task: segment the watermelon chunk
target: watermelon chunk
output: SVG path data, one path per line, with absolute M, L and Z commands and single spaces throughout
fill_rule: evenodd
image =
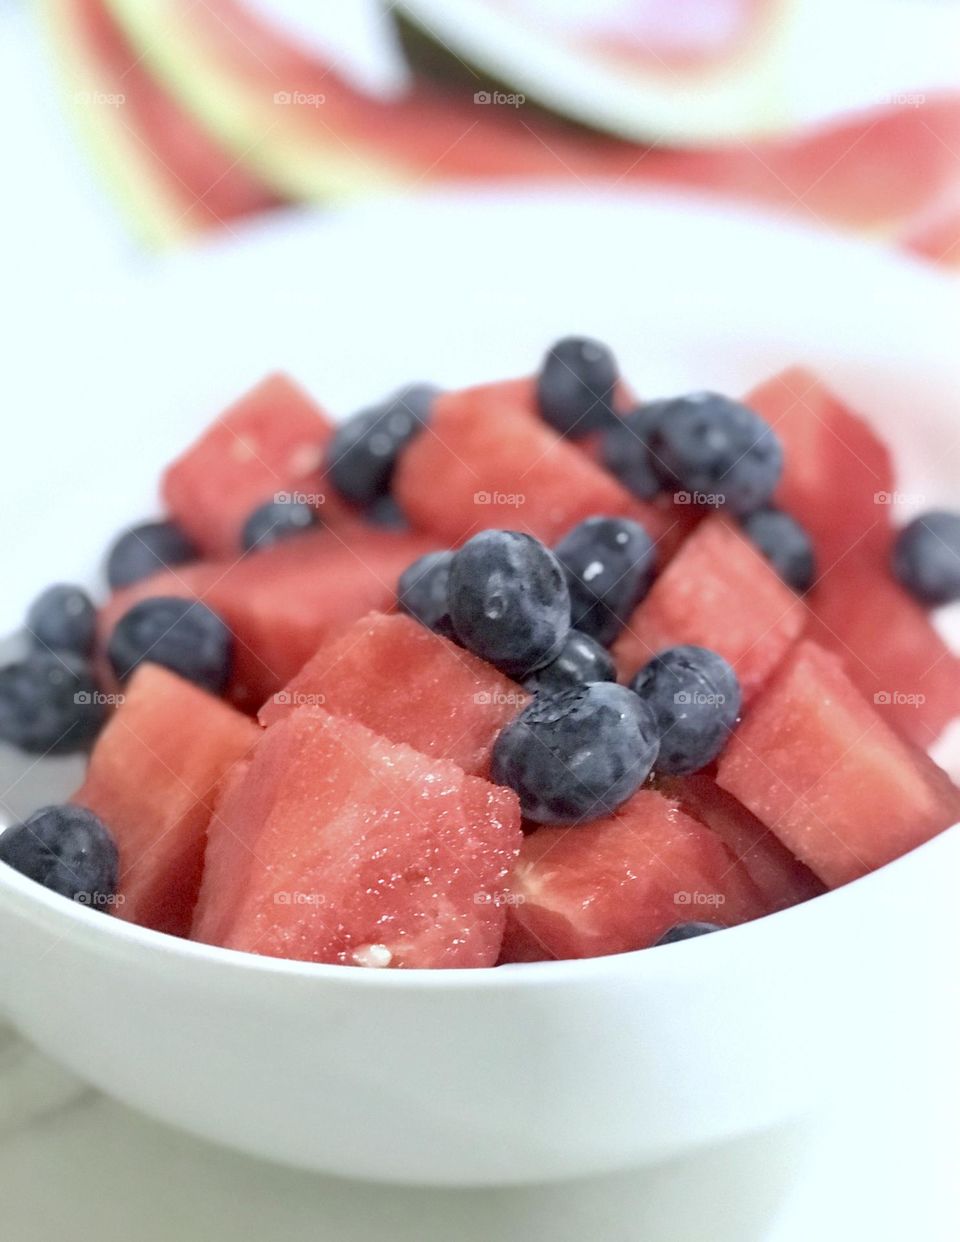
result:
M 242 527 L 253 510 L 278 494 L 300 492 L 318 498 L 324 495 L 320 472 L 323 450 L 332 433 L 332 423 L 310 397 L 284 374 L 270 375 L 227 409 L 180 458 L 166 470 L 161 492 L 170 513 L 206 556 L 225 557 L 240 555 Z
M 880 714 L 905 737 L 927 750 L 950 722 L 960 716 L 960 660 L 948 647 L 932 623 L 929 613 L 894 580 L 886 557 L 875 553 L 839 565 L 822 577 L 808 599 L 813 615 L 808 636 L 844 658 L 848 675 L 866 697 L 874 702 Z
M 960 819 L 960 792 L 923 751 L 900 738 L 851 682 L 838 658 L 810 641 L 803 641 L 757 702 L 732 738 L 719 764 L 718 783 L 746 806 L 831 888 L 844 884 L 904 854 Z
M 495 964 L 504 931 L 505 907 L 499 897 L 521 844 L 519 805 L 514 793 L 465 774 L 452 763 L 428 758 L 406 746 L 391 744 L 357 723 L 306 706 L 267 730 L 244 780 L 233 786 L 219 804 L 210 830 L 203 884 L 193 930 L 194 939 L 261 954 L 318 962 L 397 967 L 481 967 Z
M 250 719 L 156 664 L 140 667 L 129 683 L 124 700 L 101 735 L 92 754 L 85 782 L 72 801 L 95 812 L 112 831 L 121 855 L 118 917 L 166 933 L 187 936 L 200 885 L 207 828 L 219 783 L 252 750 L 263 734 Z
M 481 529 L 496 527 L 519 530 L 551 544 L 579 521 L 594 514 L 631 516 L 645 525 L 655 541 L 669 537 L 676 522 L 663 509 L 636 500 L 586 454 L 531 413 L 529 390 L 518 383 L 473 388 L 443 395 L 435 404 L 431 428 L 408 448 L 400 460 L 394 482 L 394 493 L 415 527 L 433 534 L 451 546 L 459 544 Z
M 758 917 L 767 911 L 746 871 L 714 833 L 681 811 L 676 803 L 651 790 L 641 790 L 615 815 L 573 828 L 541 827 L 524 840 L 508 899 L 508 924 L 501 961 L 508 962 L 593 957 L 649 947 L 677 923 L 701 919 L 730 926 Z
M 157 575 L 115 594 L 100 614 L 99 626 L 101 653 L 119 617 L 141 599 L 163 595 L 201 599 L 222 617 L 236 637 L 234 667 L 228 690 L 229 699 L 244 710 L 255 712 L 268 698 L 282 688 L 323 643 L 372 610 L 389 608 L 394 604 L 399 573 L 420 556 L 436 547 L 432 541 L 410 534 L 374 529 L 355 523 L 338 531 L 320 530 L 251 554 L 239 560 L 202 562 Z M 109 677 L 101 655 L 100 670 Z
M 645 600 L 638 606 L 612 650 L 624 680 L 630 678 L 655 654 L 677 644 L 694 644 L 717 651 L 735 667 L 747 703 L 778 665 L 807 622 L 806 606 L 782 581 L 761 554 L 724 517 L 711 516 L 696 528 L 657 580 Z
M 406 743 L 429 757 L 449 759 L 471 775 L 487 775 L 493 743 L 502 727 L 519 712 L 530 698 L 520 687 L 484 661 L 431 632 L 407 616 L 372 614 L 350 627 L 340 637 L 322 647 L 285 688 L 268 700 L 259 713 L 261 723 L 267 727 L 305 705 L 319 705 L 333 715 L 354 719 L 393 742 Z
M 783 845 L 777 836 L 732 796 L 720 787 L 709 776 L 698 774 L 685 777 L 659 777 L 656 783 L 659 791 L 679 804 L 682 810 L 715 832 L 744 867 L 762 898 L 769 913 L 798 904 L 825 892 L 823 883 Z
M 783 443 L 785 458 L 784 474 L 775 501 L 804 525 L 813 538 L 821 574 L 842 560 L 845 569 L 861 552 L 889 544 L 891 505 L 877 503 L 876 497 L 894 492 L 894 471 L 890 451 L 865 420 L 856 414 L 814 374 L 802 368 L 790 368 L 753 390 L 744 401 L 770 423 Z

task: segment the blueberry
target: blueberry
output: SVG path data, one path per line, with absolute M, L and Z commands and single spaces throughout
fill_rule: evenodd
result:
M 489 529 L 473 537 L 454 554 L 450 567 L 448 598 L 451 619 L 456 633 L 467 648 L 511 676 L 523 677 L 557 658 L 570 627 L 570 597 L 564 573 L 556 557 L 539 541 L 523 533 Z
M 893 569 L 896 577 L 909 593 L 925 605 L 936 606 L 948 604 L 960 600 L 960 514 L 943 511 L 931 511 L 915 519 L 900 532 L 895 544 L 893 556 Z
M 577 438 L 607 426 L 616 416 L 613 409 L 614 393 L 619 377 L 618 365 L 612 352 L 607 346 L 591 338 L 569 337 L 558 341 L 546 355 L 538 377 L 537 394 L 540 411 L 544 420 L 562 434 Z
M 109 641 L 107 655 L 117 678 L 123 681 L 143 662 L 152 662 L 163 666 L 213 693 L 219 693 L 224 689 L 231 671 L 233 644 L 232 634 L 219 616 L 199 601 L 172 597 L 156 597 L 141 601 L 124 614 L 117 623 Z
M 658 749 L 656 722 L 650 712 L 628 688 L 610 682 L 597 682 L 555 693 L 541 693 L 499 734 L 493 750 L 492 777 L 495 783 L 513 788 L 518 794 L 526 818 L 542 823 L 574 823 L 602 816 L 615 810 L 643 784 L 653 767 Z
M 265 548 L 315 527 L 318 523 L 317 513 L 306 503 L 273 500 L 266 503 L 255 509 L 245 523 L 242 533 L 242 548 L 247 552 Z
M 88 656 L 94 643 L 96 623 L 96 608 L 87 593 L 77 585 L 59 584 L 50 587 L 34 601 L 27 613 L 26 626 L 38 646 L 53 650 L 70 652 L 80 656 Z
M 743 528 L 747 536 L 773 566 L 784 582 L 801 594 L 811 589 L 816 576 L 816 560 L 812 541 L 806 530 L 790 515 L 773 508 L 763 508 L 744 519 Z
M 667 402 L 650 436 L 650 446 L 655 468 L 665 484 L 691 494 L 695 502 L 727 507 L 737 515 L 746 515 L 765 505 L 774 491 L 782 475 L 783 453 L 779 439 L 766 422 L 744 405 L 716 393 L 700 392 Z
M 73 655 L 40 650 L 31 653 L 24 659 L 0 669 L 0 739 L 30 753 L 71 753 L 85 748 L 97 734 L 104 720 L 106 708 L 89 667 L 85 661 Z
M 723 748 L 740 712 L 741 692 L 737 676 L 729 663 L 716 653 L 701 647 L 679 646 L 663 652 L 650 661 L 633 679 L 632 688 L 643 702 L 648 705 L 656 721 L 660 739 L 660 750 L 656 769 L 663 774 L 683 775 L 698 771 L 713 761 Z
M 333 484 L 344 498 L 360 507 L 367 507 L 388 493 L 399 453 L 428 424 L 432 405 L 439 392 L 435 387 L 421 384 L 409 386 L 376 406 L 359 412 L 339 427 L 332 439 L 327 452 L 326 465 Z
M 560 653 L 552 662 L 529 677 L 524 683 L 526 688 L 534 692 L 553 692 L 591 682 L 616 681 L 616 669 L 613 659 L 607 650 L 588 635 L 572 629 L 568 634 Z
M 106 906 L 116 894 L 118 882 L 118 850 L 112 835 L 96 815 L 80 806 L 64 805 L 42 808 L 25 822 L 11 827 L 0 834 L 0 861 L 52 891 L 72 900 L 96 907 Z
M 171 521 L 140 524 L 123 533 L 115 542 L 108 555 L 106 570 L 108 582 L 112 589 L 119 589 L 146 578 L 163 569 L 180 565 L 197 559 L 198 551 L 180 528 Z
M 410 524 L 406 515 L 396 500 L 391 495 L 385 495 L 373 502 L 366 510 L 366 517 L 373 524 L 384 529 L 401 530 L 410 530 Z
M 643 500 L 653 500 L 663 489 L 663 482 L 656 470 L 650 448 L 650 438 L 669 402 L 657 401 L 636 408 L 611 424 L 604 433 L 601 443 L 601 456 L 604 465 L 632 494 Z
M 644 527 L 631 519 L 595 516 L 587 519 L 571 530 L 554 549 L 565 572 L 571 596 L 571 619 L 573 626 L 607 646 L 615 639 L 650 586 L 655 560 L 654 544 Z
M 697 922 L 693 921 L 675 925 L 656 941 L 654 947 L 683 941 L 725 929 L 720 925 L 706 922 Z
M 412 617 L 428 628 L 447 637 L 455 637 L 448 606 L 448 589 L 450 569 L 454 554 L 450 551 L 440 551 L 424 555 L 407 568 L 400 576 L 398 586 L 398 605 L 401 611 Z

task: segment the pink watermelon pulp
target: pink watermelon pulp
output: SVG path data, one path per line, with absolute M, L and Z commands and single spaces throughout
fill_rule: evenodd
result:
M 443 395 L 435 404 L 430 431 L 412 443 L 399 462 L 394 485 L 395 495 L 415 526 L 455 546 L 483 528 L 498 527 L 526 532 L 550 544 L 584 518 L 595 514 L 631 516 L 643 524 L 655 540 L 668 540 L 678 523 L 661 509 L 634 499 L 608 474 L 572 443 L 557 434 L 538 417 L 531 417 L 529 389 L 525 382 L 480 387 Z
M 501 961 L 508 962 L 591 957 L 650 947 L 671 927 L 696 918 L 731 926 L 765 914 L 764 904 L 745 870 L 716 835 L 681 811 L 676 803 L 651 790 L 642 790 L 614 815 L 572 828 L 542 827 L 525 838 L 510 888 L 507 931 Z
M 613 649 L 622 678 L 630 678 L 657 653 L 675 645 L 690 644 L 713 649 L 729 661 L 738 674 L 746 703 L 759 690 L 803 630 L 807 619 L 806 608 L 761 555 L 726 519 L 715 515 L 702 522 L 680 548 L 631 617 Z
M 233 560 L 200 562 L 154 576 L 114 595 L 100 615 L 99 628 L 102 652 L 117 621 L 132 605 L 146 598 L 166 595 L 200 599 L 222 617 L 235 637 L 234 666 L 228 691 L 231 701 L 244 710 L 254 712 L 293 677 L 324 641 L 336 636 L 369 611 L 393 607 L 399 573 L 436 544 L 418 536 L 376 529 L 354 522 L 335 531 L 322 529 Z
M 268 376 L 215 419 L 195 444 L 166 470 L 161 490 L 169 512 L 204 555 L 218 557 L 238 556 L 241 551 L 241 532 L 248 517 L 260 505 L 281 495 L 299 492 L 318 501 L 325 496 L 320 471 L 324 447 L 332 434 L 332 424 L 311 398 L 282 373 Z
M 306 706 L 267 730 L 245 777 L 229 787 L 211 823 L 203 884 L 192 935 L 196 939 L 250 952 L 316 962 L 399 967 L 479 967 L 493 965 L 499 954 L 506 917 L 499 897 L 522 840 L 517 796 L 466 774 L 450 762 L 431 759 L 379 737 L 355 722 Z
M 718 783 L 750 810 L 830 888 L 844 884 L 904 854 L 960 819 L 960 793 L 925 753 L 896 734 L 848 678 L 839 659 L 810 641 L 801 642 L 734 734 L 719 764 Z
M 187 936 L 200 885 L 207 828 L 220 782 L 257 744 L 262 733 L 247 717 L 164 669 L 147 664 L 132 677 L 125 698 L 95 745 L 84 784 L 71 800 L 99 815 L 115 838 L 120 853 L 120 886 L 116 913 L 122 919 L 174 935 Z
M 682 777 L 657 777 L 656 788 L 665 796 L 677 802 L 683 811 L 716 833 L 749 875 L 769 912 L 787 908 L 825 892 L 823 883 L 783 845 L 777 836 L 732 796 L 722 789 L 706 774 Z
M 352 718 L 390 741 L 407 744 L 429 757 L 451 760 L 469 774 L 487 775 L 493 744 L 501 728 L 520 711 L 530 697 L 522 689 L 485 662 L 405 616 L 373 614 L 350 627 L 340 637 L 322 647 L 285 688 L 268 700 L 260 711 L 260 722 L 268 727 L 305 705 L 322 706 L 329 714 Z

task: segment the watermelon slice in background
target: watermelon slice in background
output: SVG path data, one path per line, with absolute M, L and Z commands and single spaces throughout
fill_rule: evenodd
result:
M 829 887 L 842 885 L 894 860 L 955 823 L 960 817 L 960 791 L 922 749 L 899 737 L 846 675 L 841 659 L 812 642 L 803 640 L 753 706 L 732 737 L 719 763 L 717 782 L 743 804 Z
M 706 920 L 730 927 L 768 912 L 747 872 L 715 833 L 682 812 L 676 803 L 651 790 L 641 790 L 613 816 L 570 828 L 541 827 L 525 838 L 509 889 L 507 926 L 501 962 L 511 962 L 594 957 L 650 947 L 673 925 L 692 920 Z
M 245 951 L 309 961 L 368 966 L 439 968 L 494 966 L 499 954 L 505 922 L 505 906 L 500 898 L 522 838 L 516 794 L 464 773 L 450 762 L 426 758 L 411 748 L 386 741 L 357 723 L 306 706 L 267 730 L 246 774 L 218 804 L 210 829 L 203 884 L 192 935 L 195 939 Z
M 188 934 L 200 885 L 207 828 L 221 780 L 251 753 L 263 734 L 254 723 L 232 708 L 157 665 L 147 665 L 138 670 L 129 683 L 124 700 L 103 731 L 93 751 L 83 786 L 70 800 L 95 812 L 109 828 L 120 849 L 119 901 L 114 910 L 119 918 L 181 937 Z
M 228 227 L 231 221 L 278 207 L 282 200 L 211 136 L 146 70 L 142 60 L 115 22 L 103 0 L 40 0 L 38 5 L 55 52 L 71 117 L 138 231 L 150 245 L 164 246 L 207 231 Z
M 111 11 L 154 74 L 193 117 L 269 185 L 284 196 L 323 200 L 399 188 L 426 189 L 436 182 L 521 179 L 580 184 L 592 180 L 618 185 L 660 185 L 719 195 L 799 215 L 813 223 L 898 238 L 957 189 L 960 173 L 953 152 L 960 149 L 960 93 L 929 92 L 919 108 L 911 98 L 880 106 L 864 106 L 839 118 L 803 127 L 786 138 L 721 142 L 690 151 L 663 147 L 658 133 L 653 147 L 585 131 L 531 109 L 474 105 L 475 81 L 468 92 L 419 76 L 404 95 L 386 101 L 354 88 L 330 62 L 303 48 L 238 0 L 222 0 L 216 11 L 181 0 L 109 0 Z M 298 95 L 324 98 L 322 105 L 293 104 Z M 274 94 L 291 101 L 275 105 Z
M 488 773 L 492 748 L 501 728 L 523 708 L 530 696 L 492 666 L 406 616 L 374 613 L 353 625 L 331 643 L 324 644 L 282 691 L 268 700 L 258 715 L 263 726 L 271 726 L 304 705 L 319 705 L 332 715 L 351 718 L 391 741 L 406 744 L 428 756 L 450 760 L 469 774 L 484 776 Z
M 408 58 L 423 71 L 473 83 L 472 90 L 487 88 L 522 94 L 539 105 L 591 127 L 635 140 L 685 145 L 778 132 L 792 120 L 787 79 L 787 53 L 800 7 L 798 0 L 558 0 L 402 0 L 391 6 Z

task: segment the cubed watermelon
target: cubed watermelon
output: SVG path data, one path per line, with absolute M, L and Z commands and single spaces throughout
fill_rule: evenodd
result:
M 464 773 L 451 762 L 427 758 L 409 747 L 388 742 L 356 722 L 305 706 L 266 731 L 245 779 L 230 787 L 211 823 L 203 884 L 193 930 L 194 939 L 244 951 L 316 962 L 399 967 L 481 967 L 495 964 L 503 936 L 506 909 L 500 897 L 522 840 L 517 795 Z
M 394 482 L 395 495 L 415 526 L 455 546 L 478 531 L 490 527 L 515 529 L 552 543 L 578 522 L 594 514 L 631 516 L 645 525 L 655 540 L 670 540 L 676 522 L 668 511 L 633 499 L 613 478 L 570 441 L 558 435 L 540 419 L 531 417 L 528 391 L 514 382 L 444 394 L 435 404 L 431 428 L 408 448 L 400 460 Z
M 926 749 L 934 743 L 947 725 L 960 715 L 960 661 L 947 646 L 932 623 L 929 613 L 894 580 L 886 557 L 874 551 L 838 565 L 823 576 L 808 599 L 812 615 L 809 636 L 844 658 L 849 676 L 867 698 L 873 701 L 881 715 L 907 738 Z
M 613 650 L 622 677 L 631 678 L 654 654 L 677 644 L 694 644 L 715 650 L 733 665 L 740 680 L 746 703 L 772 673 L 805 626 L 808 617 L 805 605 L 782 581 L 761 555 L 726 518 L 716 515 L 701 523 L 685 542 L 630 619 Z
M 205 556 L 226 557 L 240 554 L 242 527 L 253 510 L 279 493 L 303 492 L 318 499 L 325 495 L 320 470 L 324 448 L 332 433 L 333 425 L 318 405 L 286 375 L 270 375 L 223 412 L 163 476 L 162 495 L 170 513 Z
M 677 803 L 652 790 L 641 790 L 615 815 L 573 828 L 540 827 L 524 841 L 508 895 L 508 923 L 501 960 L 507 962 L 593 957 L 645 948 L 655 943 L 669 928 L 689 920 L 705 920 L 730 926 L 761 916 L 766 909 L 748 874 L 715 833 L 680 810 Z
M 101 651 L 120 616 L 141 599 L 163 595 L 201 599 L 222 617 L 235 635 L 234 668 L 228 691 L 232 703 L 253 713 L 272 695 L 282 688 L 321 645 L 373 609 L 387 609 L 394 604 L 399 573 L 436 544 L 415 535 L 371 528 L 355 523 L 333 531 L 311 532 L 235 560 L 203 562 L 154 576 L 114 595 L 102 611 L 99 623 Z
M 747 807 L 830 887 L 844 884 L 904 854 L 960 819 L 960 792 L 922 750 L 899 737 L 849 679 L 839 658 L 812 642 L 803 641 L 760 697 L 730 742 L 719 764 L 718 783 Z
M 781 843 L 778 837 L 730 794 L 719 787 L 710 776 L 698 774 L 690 777 L 658 777 L 656 784 L 659 791 L 679 804 L 682 810 L 715 832 L 744 866 L 770 913 L 798 904 L 824 892 L 823 883 Z
M 774 427 L 783 444 L 785 457 L 784 475 L 774 500 L 803 524 L 814 540 L 820 573 L 843 559 L 845 567 L 868 547 L 882 545 L 889 538 L 891 506 L 877 502 L 894 491 L 894 471 L 889 449 L 863 418 L 854 412 L 814 374 L 802 368 L 790 368 L 753 390 L 744 400 Z
M 393 742 L 406 743 L 429 757 L 449 759 L 471 775 L 487 775 L 492 747 L 501 728 L 521 710 L 529 698 L 522 688 L 482 660 L 423 627 L 408 616 L 374 613 L 349 627 L 340 637 L 322 647 L 285 688 L 267 700 L 260 712 L 260 722 L 267 727 L 305 705 L 322 706 L 329 714 L 350 717 Z
M 120 887 L 116 914 L 123 919 L 175 935 L 187 936 L 200 885 L 207 828 L 219 784 L 228 772 L 249 754 L 263 735 L 255 724 L 232 708 L 159 666 L 148 664 L 137 671 L 127 687 L 124 700 L 103 731 L 93 751 L 84 784 L 71 800 L 95 812 L 113 833 L 120 851 Z

